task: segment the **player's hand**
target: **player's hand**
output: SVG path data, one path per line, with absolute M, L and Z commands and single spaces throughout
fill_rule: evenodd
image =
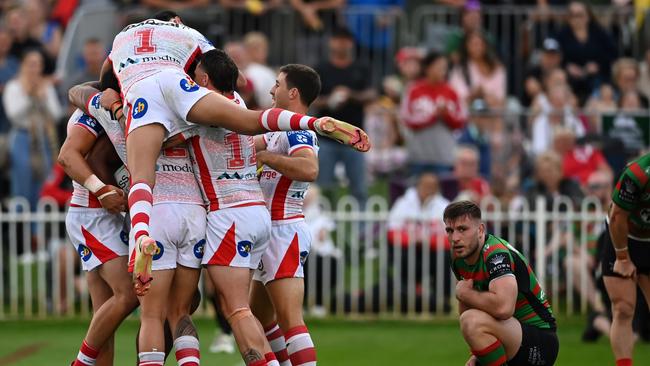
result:
M 636 278 L 636 268 L 634 264 L 631 260 L 627 259 L 617 259 L 614 264 L 613 272 L 618 274 L 626 278 Z
M 466 363 L 465 366 L 476 366 L 478 360 L 476 356 L 472 355 Z
M 104 90 L 101 94 L 100 99 L 100 105 L 104 108 L 108 110 L 110 110 L 111 106 L 117 101 L 121 101 L 121 97 L 120 96 L 115 90 L 109 88 Z
M 467 279 L 469 280 L 464 280 L 458 281 L 457 285 L 456 286 L 456 297 L 460 302 L 461 300 L 464 295 L 467 291 L 471 291 L 473 288 L 473 279 Z
M 102 207 L 112 214 L 115 214 L 126 211 L 128 204 L 126 196 L 123 190 L 117 187 L 111 185 L 107 185 L 98 192 L 107 191 L 104 193 L 97 195 Z

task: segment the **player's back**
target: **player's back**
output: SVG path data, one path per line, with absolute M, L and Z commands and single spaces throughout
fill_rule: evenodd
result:
M 263 204 L 264 200 L 257 176 L 256 156 L 253 137 L 238 134 L 224 128 L 198 127 L 190 141 L 190 145 L 194 159 L 194 166 L 202 191 L 210 203 L 210 211 L 250 204 Z M 236 91 L 232 100 L 243 108 L 247 107 Z
M 131 24 L 124 28 L 114 39 L 112 50 L 109 57 L 113 64 L 113 69 L 121 84 L 122 91 L 125 95 L 129 88 L 137 81 L 152 75 L 165 68 L 180 69 L 186 71 L 196 57 L 207 50 L 214 48 L 207 39 L 197 31 L 187 26 L 170 21 L 164 21 L 153 19 L 149 19 L 142 22 Z

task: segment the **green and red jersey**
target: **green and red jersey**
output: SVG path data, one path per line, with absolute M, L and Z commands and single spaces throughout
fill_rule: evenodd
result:
M 641 240 L 645 240 L 650 239 L 650 185 L 647 184 L 650 180 L 650 154 L 646 154 L 628 164 L 618 180 L 613 193 L 612 198 L 613 202 L 621 208 L 629 212 L 628 222 L 630 226 L 630 231 L 637 235 L 642 234 Z
M 524 256 L 507 242 L 500 238 L 488 234 L 477 262 L 473 265 L 467 264 L 463 258 L 453 258 L 452 263 L 452 269 L 457 279 L 462 280 L 473 279 L 473 286 L 478 291 L 488 291 L 490 282 L 503 276 L 515 276 L 518 288 L 514 317 L 522 323 L 545 329 L 556 329 L 556 324 L 550 304 L 535 275 Z

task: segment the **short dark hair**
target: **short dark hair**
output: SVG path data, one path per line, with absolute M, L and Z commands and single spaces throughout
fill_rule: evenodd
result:
M 300 64 L 288 64 L 280 67 L 280 73 L 284 73 L 286 77 L 287 88 L 297 88 L 300 94 L 301 102 L 308 107 L 310 106 L 313 101 L 317 98 L 321 90 L 321 82 L 319 74 L 315 70 L 308 66 Z
M 444 58 L 446 59 L 446 56 L 440 53 L 435 51 L 431 51 L 423 58 L 421 62 L 421 66 L 423 71 L 427 68 L 433 63 L 439 59 Z
M 174 18 L 176 17 L 180 17 L 177 13 L 171 10 L 163 10 L 156 13 L 151 18 L 163 21 L 170 21 Z
M 453 221 L 459 218 L 467 216 L 472 219 L 481 219 L 481 211 L 477 204 L 471 201 L 465 200 L 452 203 L 445 208 L 443 215 L 443 221 Z
M 200 59 L 200 65 L 207 74 L 211 82 L 219 92 L 229 93 L 235 90 L 239 75 L 239 71 L 233 60 L 221 49 L 213 49 L 203 54 Z
M 345 27 L 338 27 L 333 30 L 331 34 L 331 38 L 347 39 L 350 40 L 354 41 L 354 37 L 353 33 L 347 28 Z
M 111 68 L 105 72 L 100 76 L 99 85 L 100 91 L 103 91 L 109 88 L 114 90 L 120 93 L 121 91 L 120 85 L 118 80 L 114 73 L 112 68 Z

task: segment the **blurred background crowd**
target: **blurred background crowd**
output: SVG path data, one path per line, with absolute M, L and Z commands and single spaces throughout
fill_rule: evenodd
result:
M 363 206 L 371 195 L 384 195 L 390 206 L 388 241 L 397 247 L 428 239 L 408 237 L 414 223 L 421 226 L 424 219 L 436 226 L 447 203 L 462 197 L 478 201 L 490 196 L 504 207 L 536 207 L 541 195 L 550 211 L 555 197 L 566 196 L 578 208 L 586 196 L 594 196 L 604 208 L 608 206 L 615 177 L 628 161 L 650 146 L 650 50 L 645 49 L 650 36 L 646 14 L 650 1 L 636 0 L 565 1 L 561 0 L 139 0 L 0 0 L 0 199 L 25 196 L 33 208 L 42 196 L 53 197 L 63 209 L 72 189 L 69 181 L 55 163 L 71 109 L 66 100 L 70 86 L 97 78 L 102 63 L 110 49 L 112 36 L 127 23 L 143 19 L 159 9 L 172 9 L 230 55 L 250 81 L 241 92 L 250 108 L 269 108 L 272 102 L 269 91 L 275 82 L 276 69 L 286 62 L 311 64 L 321 75 L 323 88 L 310 113 L 316 116 L 328 115 L 364 127 L 374 143 L 370 153 L 360 154 L 325 138 L 320 141 L 318 186 L 331 205 L 348 192 Z M 324 256 L 338 257 L 327 233 L 333 226 L 315 213 L 316 237 Z M 569 258 L 563 265 L 567 272 L 575 270 L 575 287 L 583 268 L 595 269 L 596 255 Z M 565 246 L 569 229 L 549 233 L 549 252 Z M 590 280 L 585 296 L 596 315 L 604 310 Z M 589 248 L 596 253 L 599 229 L 594 229 Z

